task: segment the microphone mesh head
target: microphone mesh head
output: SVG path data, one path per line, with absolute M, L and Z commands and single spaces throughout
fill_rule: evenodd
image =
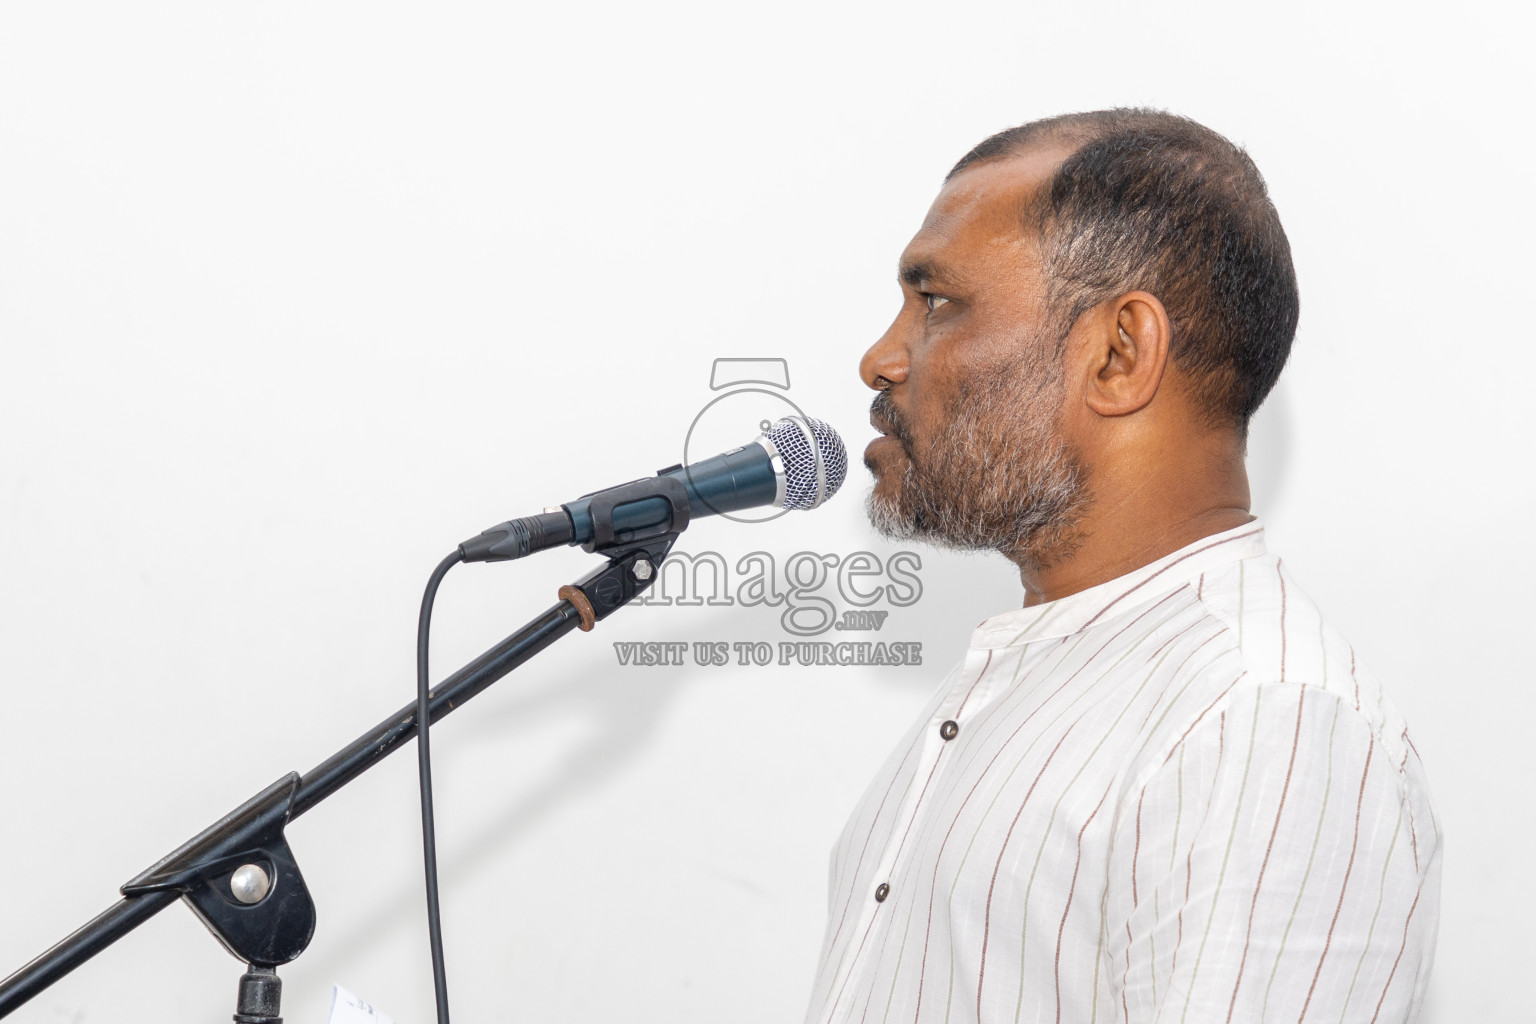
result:
M 813 509 L 835 494 L 844 481 L 847 470 L 847 454 L 841 438 L 830 426 L 815 418 L 794 416 L 780 419 L 764 435 L 774 446 L 783 459 L 785 478 L 784 507 L 788 509 Z

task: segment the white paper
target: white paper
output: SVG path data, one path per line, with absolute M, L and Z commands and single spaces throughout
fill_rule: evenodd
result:
M 339 985 L 333 985 L 333 995 L 327 1024 L 394 1024 L 393 1019 Z

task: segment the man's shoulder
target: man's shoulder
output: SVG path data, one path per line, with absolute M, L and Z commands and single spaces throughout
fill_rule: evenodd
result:
M 1194 596 L 1202 612 L 1223 629 L 1241 672 L 1241 679 L 1224 691 L 1222 704 L 1251 700 L 1259 690 L 1306 688 L 1311 697 L 1334 700 L 1369 727 L 1370 733 L 1395 765 L 1402 763 L 1407 749 L 1407 726 L 1376 679 L 1366 668 L 1350 641 L 1328 621 L 1319 607 L 1299 585 L 1281 557 L 1269 553 L 1233 562 L 1202 575 L 1194 584 Z

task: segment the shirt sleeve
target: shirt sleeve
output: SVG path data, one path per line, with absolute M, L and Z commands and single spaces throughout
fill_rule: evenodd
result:
M 1289 682 L 1243 687 L 1197 722 L 1140 787 L 1128 790 L 1118 809 L 1105 906 L 1105 955 L 1118 1018 L 1128 1023 L 1405 1022 L 1416 1016 L 1433 951 L 1438 909 L 1439 850 L 1415 756 L 1410 767 L 1406 735 L 1386 742 L 1354 707 L 1329 690 Z

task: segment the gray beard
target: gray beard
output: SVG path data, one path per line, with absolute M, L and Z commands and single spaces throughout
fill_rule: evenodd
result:
M 1069 554 L 1077 545 L 1075 529 L 1089 500 L 1080 458 L 1061 436 L 1057 425 L 1063 388 L 1060 373 L 1042 375 L 1033 386 L 1023 383 L 1043 368 L 1027 366 L 989 375 L 983 387 L 966 389 L 954 403 L 946 426 L 921 453 L 917 453 L 895 411 L 877 397 L 907 455 L 907 466 L 895 495 L 888 496 L 872 489 L 865 504 L 871 522 L 882 535 L 893 540 L 918 540 L 954 550 L 997 550 L 1021 565 L 1049 566 Z

